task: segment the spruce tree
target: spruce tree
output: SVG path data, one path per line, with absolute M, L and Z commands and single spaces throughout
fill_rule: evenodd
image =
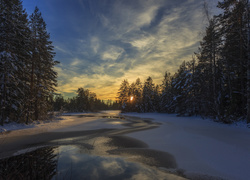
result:
M 24 106 L 27 92 L 27 86 L 26 84 L 28 60 L 30 57 L 29 51 L 30 45 L 29 38 L 30 33 L 28 27 L 27 13 L 23 9 L 21 1 L 17 0 L 1 0 L 0 3 L 0 55 L 0 105 L 1 103 L 0 114 L 1 124 L 3 125 L 4 121 L 8 121 L 9 119 L 14 120 L 19 122 L 25 110 Z
M 46 29 L 46 25 L 38 8 L 36 7 L 30 18 L 29 26 L 30 26 L 32 37 L 31 36 L 32 42 L 32 59 L 30 71 L 30 111 L 34 112 L 32 117 L 34 120 L 46 118 L 47 111 L 51 109 L 51 105 L 49 100 L 52 98 L 57 84 L 57 74 L 53 68 L 53 67 L 60 62 L 54 61 L 54 56 L 55 54 L 53 50 L 54 48 L 50 39 L 50 35 Z
M 159 112 L 161 108 L 160 105 L 161 90 L 161 87 L 158 85 L 156 85 L 154 89 L 153 94 L 154 99 L 153 100 L 154 106 L 154 110 L 158 112 Z
M 118 93 L 118 98 L 121 104 L 121 109 L 124 111 L 126 111 L 128 107 L 129 99 L 129 82 L 126 80 L 125 80 L 121 83 Z
M 82 111 L 87 110 L 88 98 L 89 91 L 88 90 L 84 90 L 84 88 L 78 88 L 77 93 L 76 101 L 77 105 L 76 104 L 77 108 L 78 113 L 79 112 L 84 112 Z
M 164 79 L 162 83 L 162 90 L 160 102 L 161 107 L 160 111 L 163 112 L 173 113 L 174 111 L 173 104 L 173 100 L 172 83 L 172 77 L 170 73 L 166 72 L 165 71 Z
M 135 107 L 137 112 L 141 112 L 143 111 L 142 104 L 142 83 L 140 79 L 141 78 L 137 78 L 135 84 L 135 90 L 134 95 Z
M 218 63 L 220 56 L 220 48 L 222 43 L 221 40 L 221 36 L 219 30 L 218 18 L 214 17 L 214 18 L 209 19 L 209 23 L 206 29 L 206 33 L 203 39 L 200 43 L 199 54 L 196 54 L 198 59 L 198 65 L 196 73 L 199 73 L 200 78 L 195 80 L 201 80 L 198 83 L 203 87 L 200 87 L 201 91 L 200 92 L 200 99 L 203 103 L 205 108 L 201 111 L 204 112 L 204 115 L 214 117 L 212 118 L 220 117 L 221 112 L 219 110 L 219 106 L 220 102 L 218 102 L 218 98 L 221 93 L 219 90 L 219 84 L 218 84 L 220 76 L 219 73 L 221 71 L 219 68 Z
M 154 112 L 156 110 L 154 104 L 154 90 L 155 86 L 153 82 L 153 79 L 150 77 L 148 77 L 145 82 L 143 88 L 142 99 L 143 111 L 146 112 Z
M 231 116 L 240 117 L 245 115 L 246 113 L 245 109 L 246 105 L 246 100 L 245 96 L 246 92 L 246 76 L 247 62 L 246 58 L 245 58 L 247 54 L 245 46 L 246 46 L 247 37 L 245 25 L 246 23 L 244 15 L 246 12 L 246 0 L 233 1 L 229 0 L 225 0 L 218 3 L 218 7 L 224 11 L 220 16 L 220 24 L 222 28 L 221 30 L 223 34 L 224 44 L 222 51 L 223 63 L 225 66 L 224 70 L 226 79 L 225 83 L 228 88 L 228 99 L 226 103 L 226 109 L 225 116 Z
M 175 112 L 181 115 L 184 115 L 187 111 L 187 104 L 189 91 L 189 87 L 191 79 L 190 77 L 191 77 L 190 71 L 188 70 L 186 66 L 186 62 L 184 61 L 180 66 L 177 73 L 174 75 L 172 85 L 174 94 L 173 99 L 175 106 Z
M 133 84 L 132 82 L 129 88 L 129 94 L 128 92 L 129 100 L 129 111 L 136 111 L 136 103 L 135 105 L 136 101 L 135 99 L 137 98 L 135 97 L 136 91 L 136 85 L 133 81 Z

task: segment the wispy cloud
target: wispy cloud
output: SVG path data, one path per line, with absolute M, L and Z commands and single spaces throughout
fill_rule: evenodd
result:
M 91 40 L 91 47 L 95 55 L 96 54 L 97 54 L 100 47 L 99 40 L 97 37 L 92 37 Z
M 120 47 L 118 47 L 111 45 L 113 46 L 108 46 L 106 52 L 105 50 L 102 54 L 102 60 L 111 60 L 115 61 L 116 60 L 124 53 L 124 49 Z
M 117 1 L 103 0 L 80 0 L 76 1 L 60 0 L 44 0 L 40 5 L 52 37 L 55 47 L 56 59 L 62 62 L 55 68 L 59 75 L 58 80 L 58 91 L 66 95 L 72 95 L 80 87 L 88 88 L 92 91 L 96 92 L 99 98 L 108 99 L 114 99 L 120 84 L 123 79 L 127 79 L 131 82 L 139 76 L 143 82 L 150 75 L 156 83 L 161 83 L 165 70 L 174 73 L 183 60 L 190 60 L 193 53 L 197 49 L 205 23 L 202 8 L 203 1 L 197 0 L 177 0 L 173 1 L 167 0 L 121 0 Z M 211 2 L 216 2 L 216 0 L 212 0 Z

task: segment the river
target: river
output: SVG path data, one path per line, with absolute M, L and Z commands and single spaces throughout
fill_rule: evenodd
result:
M 146 131 L 153 128 L 158 128 L 161 124 L 156 122 L 152 119 L 145 119 L 137 117 L 125 116 L 120 115 L 119 112 L 109 111 L 100 113 L 76 114 L 66 114 L 65 117 L 69 117 L 73 122 L 67 122 L 65 126 L 56 130 L 42 131 L 38 133 L 23 134 L 8 136 L 1 140 L 0 155 L 0 179 L 185 179 L 183 173 L 179 170 L 174 156 L 167 152 L 150 149 L 146 143 L 132 137 L 125 136 L 130 132 Z M 88 129 L 89 123 L 96 126 Z

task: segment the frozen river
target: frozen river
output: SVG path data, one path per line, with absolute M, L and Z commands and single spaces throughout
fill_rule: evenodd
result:
M 38 124 L 31 128 L 27 128 L 11 131 L 0 135 L 0 140 L 1 144 L 0 149 L 0 179 L 14 179 L 21 177 L 30 177 L 30 179 L 62 179 L 186 179 L 244 179 L 250 176 L 249 172 L 250 162 L 250 133 L 249 129 L 245 128 L 220 124 L 211 121 L 193 117 L 177 117 L 174 115 L 152 113 L 142 114 L 133 113 L 121 115 L 119 111 L 107 111 L 99 113 L 64 114 L 59 120 L 48 123 L 44 123 Z

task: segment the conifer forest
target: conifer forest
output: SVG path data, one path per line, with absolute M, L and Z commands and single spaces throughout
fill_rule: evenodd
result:
M 13 121 L 23 123 L 27 123 L 35 120 L 47 118 L 47 112 L 52 108 L 53 95 L 57 82 L 57 72 L 55 72 L 53 68 L 58 62 L 54 60 L 55 53 L 53 49 L 54 48 L 50 39 L 50 35 L 46 29 L 46 24 L 42 17 L 41 13 L 37 7 L 29 17 L 22 6 L 22 2 L 18 0 L 1 0 L 0 3 L 0 82 L 0 124 L 2 125 L 6 122 Z
M 217 121 L 228 123 L 244 119 L 250 124 L 250 5 L 248 0 L 224 0 L 219 2 L 217 6 L 221 11 L 221 14 L 211 16 L 205 8 L 208 24 L 198 47 L 192 58 L 188 59 L 182 63 L 176 73 L 170 74 L 167 67 L 161 84 L 154 84 L 151 73 L 143 83 L 138 77 L 132 84 L 126 80 L 122 81 L 117 96 L 118 102 L 107 104 L 97 98 L 95 93 L 90 92 L 88 89 L 78 88 L 76 97 L 65 100 L 63 96 L 56 94 L 57 78 L 57 73 L 54 68 L 59 62 L 54 59 L 55 53 L 50 36 L 46 29 L 46 24 L 39 9 L 36 7 L 33 13 L 29 16 L 23 8 L 21 0 L 0 0 L 0 122 L 1 125 L 10 121 L 22 123 L 28 123 L 36 120 L 46 119 L 50 111 L 62 109 L 68 111 L 91 111 L 110 108 L 113 109 L 119 108 L 125 112 L 151 112 L 176 113 L 181 116 L 190 116 L 199 115 L 203 117 L 213 118 Z
M 245 180 L 250 178 L 250 40 L 250 0 L 0 0 L 0 179 L 72 179 L 76 180 L 89 179 L 131 179 L 135 180 L 160 179 L 183 180 Z
M 217 7 L 221 9 L 222 13 L 218 15 L 211 17 L 206 10 L 206 16 L 208 20 L 208 26 L 206 27 L 204 36 L 197 51 L 190 60 L 182 63 L 176 73 L 172 75 L 166 71 L 162 84 L 157 85 L 153 83 L 153 79 L 149 76 L 143 84 L 139 78 L 131 84 L 125 79 L 121 84 L 118 94 L 122 109 L 124 111 L 149 112 L 157 112 L 175 113 L 182 115 L 200 115 L 204 117 L 208 117 L 226 123 L 230 123 L 237 120 L 246 118 L 248 123 L 250 123 L 250 30 L 250 19 L 249 2 L 245 0 L 233 1 L 235 0 L 225 0 L 218 3 Z

